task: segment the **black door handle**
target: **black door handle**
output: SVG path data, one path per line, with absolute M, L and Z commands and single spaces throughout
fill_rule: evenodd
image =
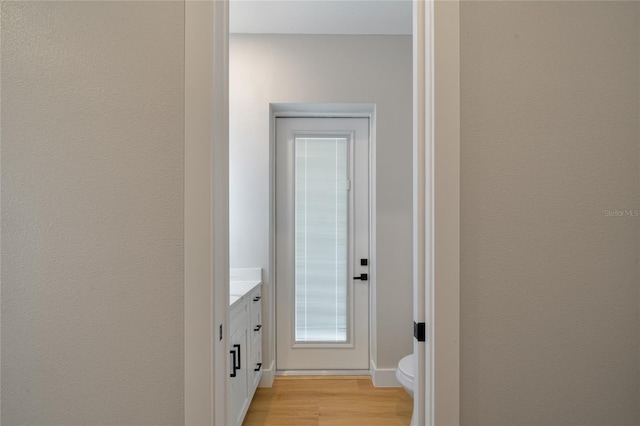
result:
M 255 329 L 254 327 L 254 331 L 259 331 L 261 329 L 262 325 L 257 325 Z
M 235 357 L 234 360 L 234 368 L 238 369 L 239 371 L 241 368 L 241 345 L 237 344 L 233 344 L 234 348 L 237 348 L 237 366 L 235 366 Z
M 260 371 L 261 367 L 262 367 L 262 363 L 257 363 L 257 365 L 255 369 L 253 370 L 256 371 Z
M 230 351 L 230 352 L 233 356 L 233 360 L 232 367 L 233 371 L 230 373 L 230 377 L 234 378 L 235 377 L 237 376 L 236 371 L 236 355 L 237 355 L 235 350 L 236 349 Z
M 367 281 L 368 279 L 368 274 L 364 273 L 363 274 L 359 274 L 361 275 L 357 277 L 353 277 L 354 280 L 358 280 Z
M 256 302 L 260 300 L 261 298 L 261 296 L 257 296 L 253 298 L 253 301 Z

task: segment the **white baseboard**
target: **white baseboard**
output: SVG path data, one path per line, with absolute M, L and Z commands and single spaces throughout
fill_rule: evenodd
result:
M 381 369 L 377 368 L 373 360 L 370 360 L 370 371 L 372 380 L 375 387 L 400 387 L 402 386 L 399 382 L 396 377 L 396 368 L 391 368 Z
M 375 387 L 401 387 L 401 386 L 396 377 L 396 368 L 378 369 L 372 359 L 370 362 L 370 374 Z M 263 370 L 262 376 L 260 381 L 258 387 L 272 387 L 275 375 L 276 375 L 275 366 L 275 361 L 272 361 L 270 367 Z
M 340 376 L 370 376 L 370 370 L 281 370 L 274 372 L 276 376 Z
M 258 387 L 264 387 L 268 388 L 272 387 L 274 379 L 275 371 L 275 360 L 273 360 L 269 368 L 263 370 L 261 378 Z

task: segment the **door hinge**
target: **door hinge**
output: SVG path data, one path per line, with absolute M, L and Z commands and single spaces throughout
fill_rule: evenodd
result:
M 414 322 L 414 338 L 418 339 L 417 340 L 417 341 L 422 342 L 426 341 L 426 326 L 424 322 L 422 322 L 418 323 Z

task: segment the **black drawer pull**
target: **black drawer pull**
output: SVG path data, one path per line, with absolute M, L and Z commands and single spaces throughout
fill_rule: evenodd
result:
M 259 331 L 262 327 L 262 325 L 257 325 L 255 329 L 254 327 L 254 331 Z
M 253 298 L 253 301 L 256 302 L 260 300 L 261 298 L 261 296 L 257 296 Z
M 262 363 L 257 363 L 256 365 L 258 366 L 253 370 L 257 372 L 258 370 L 259 372 L 262 366 Z

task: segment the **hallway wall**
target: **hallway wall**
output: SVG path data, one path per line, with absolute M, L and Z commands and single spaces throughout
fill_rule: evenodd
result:
M 640 104 L 640 3 L 634 2 L 518 2 L 466 1 L 461 3 L 461 419 L 463 425 L 606 425 L 640 424 L 640 346 L 639 295 L 640 217 L 623 212 L 640 210 Z
M 2 2 L 1 45 L 2 94 L 1 187 L 1 390 L 2 424 L 173 425 L 184 423 L 183 210 L 184 2 L 50 2 Z
M 232 34 L 230 48 L 230 202 L 231 267 L 262 267 L 265 271 L 264 305 L 265 339 L 263 351 L 267 367 L 274 358 L 274 326 L 272 322 L 274 283 L 268 282 L 269 272 L 269 103 L 374 103 L 377 107 L 377 247 L 377 299 L 372 320 L 374 331 L 372 337 L 378 346 L 370 356 L 379 369 L 395 369 L 400 358 L 412 351 L 412 70 L 412 36 L 358 36 L 250 35 Z

